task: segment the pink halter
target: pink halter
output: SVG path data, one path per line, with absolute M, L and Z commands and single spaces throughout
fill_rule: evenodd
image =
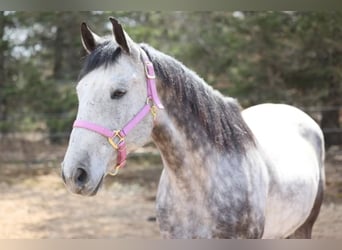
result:
M 142 59 L 145 69 L 145 73 L 147 81 L 147 98 L 146 103 L 138 113 L 120 130 L 111 130 L 105 127 L 86 121 L 79 120 L 75 120 L 73 127 L 76 128 L 82 128 L 90 130 L 102 135 L 108 138 L 109 143 L 113 146 L 114 149 L 118 151 L 117 158 L 117 163 L 113 171 L 108 174 L 117 175 L 119 169 L 125 165 L 127 156 L 125 138 L 130 131 L 150 112 L 155 120 L 157 108 L 162 109 L 164 108 L 158 96 L 156 88 L 155 79 L 155 74 L 153 65 L 147 56 L 145 51 L 141 50 L 141 55 Z

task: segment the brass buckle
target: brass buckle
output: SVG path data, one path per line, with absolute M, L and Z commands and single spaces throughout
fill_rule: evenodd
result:
M 154 105 L 152 105 L 150 111 L 152 115 L 154 122 L 156 120 L 157 112 L 157 107 Z
M 150 111 L 153 117 L 153 120 L 155 120 L 157 115 L 157 109 L 156 105 L 155 105 L 153 100 L 152 97 L 147 97 L 146 104 L 148 104 L 150 107 Z
M 150 79 L 155 79 L 156 78 L 155 74 L 151 75 L 148 71 L 148 65 L 152 65 L 153 68 L 153 64 L 150 62 L 145 62 L 145 73 L 147 78 Z
M 117 130 L 112 132 L 114 132 L 114 135 L 112 137 L 108 137 L 108 140 L 111 145 L 117 150 L 119 149 L 120 142 L 121 143 L 126 139 L 122 136 L 121 136 L 120 132 L 122 131 L 118 130 Z M 117 138 L 117 142 L 113 141 Z

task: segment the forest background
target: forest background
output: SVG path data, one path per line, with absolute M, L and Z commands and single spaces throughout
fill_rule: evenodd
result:
M 118 18 L 132 38 L 138 42 L 145 42 L 164 52 L 173 56 L 195 71 L 214 87 L 226 95 L 236 97 L 243 107 L 265 102 L 278 102 L 291 104 L 301 108 L 315 118 L 325 133 L 326 147 L 342 144 L 341 115 L 342 95 L 342 15 L 338 12 L 152 12 L 21 12 L 1 11 L 0 19 L 0 134 L 4 136 L 15 133 L 41 133 L 52 143 L 66 143 L 77 108 L 77 99 L 75 91 L 76 80 L 86 54 L 82 47 L 80 39 L 80 23 L 86 21 L 92 29 L 102 35 L 111 34 L 108 16 L 114 16 Z

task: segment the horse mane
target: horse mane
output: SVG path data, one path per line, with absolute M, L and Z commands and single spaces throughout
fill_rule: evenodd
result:
M 108 38 L 107 40 L 97 46 L 96 49 L 86 56 L 84 64 L 82 69 L 78 77 L 78 81 L 80 80 L 87 74 L 93 70 L 100 67 L 104 65 L 107 67 L 107 66 L 117 62 L 122 52 L 121 48 L 116 45 L 113 40 Z
M 165 108 L 170 115 L 174 117 L 179 126 L 184 127 L 187 134 L 190 135 L 206 136 L 210 141 L 211 145 L 219 150 L 228 152 L 235 151 L 242 153 L 246 152 L 247 148 L 255 145 L 254 137 L 251 131 L 241 116 L 241 107 L 235 99 L 224 96 L 210 86 L 194 72 L 175 59 L 157 50 L 146 44 L 140 44 L 141 48 L 147 53 L 155 68 L 156 74 L 163 84 L 162 89 L 165 89 L 163 98 L 164 102 L 168 104 Z

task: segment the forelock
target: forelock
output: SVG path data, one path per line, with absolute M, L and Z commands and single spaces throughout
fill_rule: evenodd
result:
M 79 75 L 78 80 L 79 81 L 86 75 L 90 72 L 102 66 L 108 67 L 106 66 L 116 63 L 122 52 L 121 48 L 117 46 L 117 44 L 112 40 L 107 40 L 99 45 L 99 46 L 86 57 L 83 67 Z

